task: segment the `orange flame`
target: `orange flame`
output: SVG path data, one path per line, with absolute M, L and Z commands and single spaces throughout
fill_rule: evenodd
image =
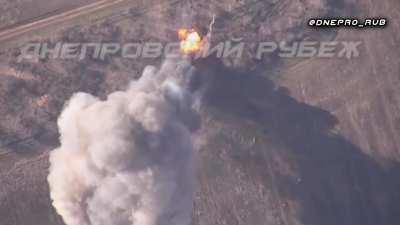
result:
M 190 54 L 195 53 L 201 50 L 202 44 L 202 39 L 198 32 L 193 29 L 179 29 L 178 34 L 181 41 L 180 44 L 180 50 L 185 54 Z

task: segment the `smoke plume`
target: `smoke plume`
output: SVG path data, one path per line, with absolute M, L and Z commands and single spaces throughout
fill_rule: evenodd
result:
M 191 140 L 191 133 L 195 127 L 191 96 L 188 89 L 193 69 L 185 58 L 177 61 L 167 60 L 158 71 L 155 67 L 148 66 L 140 79 L 131 83 L 126 91 L 111 93 L 104 102 L 88 93 L 77 93 L 69 101 L 58 120 L 61 146 L 53 151 L 50 156 L 50 173 L 48 177 L 53 204 L 67 225 L 186 225 L 190 223 L 192 211 L 194 174 L 193 155 L 193 148 Z

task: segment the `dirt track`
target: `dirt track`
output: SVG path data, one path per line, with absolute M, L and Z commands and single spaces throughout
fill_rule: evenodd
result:
M 131 0 L 102 0 L 97 2 L 81 7 L 65 12 L 36 21 L 26 24 L 0 31 L 0 43 L 8 40 L 15 39 L 28 33 L 35 30 L 50 26 L 53 26 L 64 22 L 78 17 L 83 15 L 87 15 L 95 13 L 100 10 L 103 10 L 107 8 L 110 8 L 119 4 L 130 1 Z

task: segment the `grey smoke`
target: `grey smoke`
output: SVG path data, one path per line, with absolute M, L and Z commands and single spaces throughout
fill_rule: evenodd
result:
M 58 120 L 61 146 L 53 151 L 50 156 L 50 173 L 48 177 L 53 204 L 67 225 L 188 225 L 191 220 L 193 198 L 194 166 L 191 132 L 195 127 L 192 105 L 193 98 L 188 91 L 193 70 L 187 59 L 175 60 L 169 59 L 158 69 L 148 66 L 139 80 L 132 82 L 127 90 L 113 93 L 104 101 L 85 93 L 77 93 L 69 101 Z

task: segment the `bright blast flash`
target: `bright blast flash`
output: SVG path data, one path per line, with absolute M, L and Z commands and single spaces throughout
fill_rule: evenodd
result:
M 198 52 L 201 49 L 202 45 L 202 39 L 198 32 L 192 29 L 181 29 L 178 31 L 179 39 L 181 40 L 180 45 L 180 50 L 185 54 L 190 54 Z

